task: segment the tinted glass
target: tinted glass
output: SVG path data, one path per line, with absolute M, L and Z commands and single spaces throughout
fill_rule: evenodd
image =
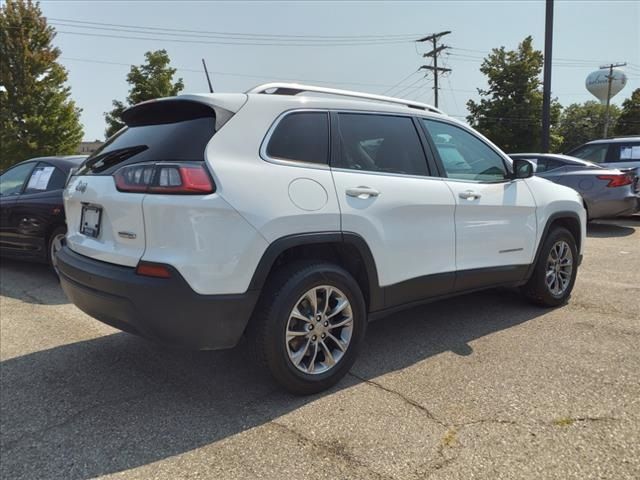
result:
M 427 175 L 427 161 L 417 132 L 411 118 L 385 115 L 357 114 L 344 113 L 339 115 L 339 125 L 341 144 L 341 150 L 336 167 L 360 170 L 417 175 Z
M 86 160 L 78 171 L 76 175 L 110 174 L 120 167 L 128 164 L 152 161 L 203 161 L 206 145 L 215 133 L 215 117 L 206 117 L 169 123 L 128 127 L 111 137 L 105 144 Z
M 612 144 L 610 147 L 609 157 L 608 162 L 615 162 L 636 161 L 640 160 L 640 142 L 633 142 L 635 143 L 617 144 Z
M 52 165 L 40 162 L 30 175 L 23 194 L 39 193 L 63 189 L 65 184 L 66 178 L 65 174 L 60 170 Z
M 604 162 L 606 157 L 609 144 L 594 144 L 592 145 L 587 145 L 580 147 L 574 151 L 570 152 L 570 155 L 581 159 L 599 163 Z
M 296 112 L 288 115 L 281 119 L 271 137 L 267 147 L 267 156 L 275 158 L 324 164 L 328 164 L 329 142 L 329 135 L 328 112 Z
M 466 180 L 483 181 L 503 181 L 507 176 L 507 172 L 503 158 L 482 141 L 462 128 L 441 122 L 422 119 L 433 140 L 437 149 L 448 177 Z
M 536 172 L 540 173 L 556 169 L 565 166 L 563 162 L 554 159 L 544 158 L 538 158 Z
M 10 169 L 0 176 L 0 195 L 4 196 L 15 195 L 20 193 L 27 177 L 35 165 L 35 162 L 31 163 L 23 164 Z

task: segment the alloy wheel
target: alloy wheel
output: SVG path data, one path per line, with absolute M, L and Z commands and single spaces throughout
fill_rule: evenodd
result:
M 342 291 L 333 286 L 321 285 L 309 290 L 299 298 L 289 316 L 286 329 L 286 347 L 289 359 L 296 368 L 303 373 L 317 375 L 331 370 L 340 362 L 348 348 L 351 341 L 353 330 L 353 313 L 350 302 Z
M 559 240 L 551 248 L 547 261 L 545 280 L 546 285 L 550 293 L 556 297 L 563 295 L 570 285 L 573 271 L 573 256 L 572 251 L 568 243 L 563 240 Z

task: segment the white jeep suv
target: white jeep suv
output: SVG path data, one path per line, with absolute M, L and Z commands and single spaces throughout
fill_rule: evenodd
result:
M 532 165 L 525 160 L 513 161 L 479 133 L 430 106 L 405 100 L 295 84 L 265 84 L 242 94 L 186 95 L 142 103 L 123 112 L 125 127 L 85 161 L 68 183 L 64 196 L 68 229 L 66 245 L 58 254 L 59 279 L 69 299 L 88 314 L 114 327 L 168 344 L 198 349 L 231 348 L 246 334 L 257 357 L 279 383 L 292 392 L 305 394 L 319 391 L 336 383 L 352 367 L 368 321 L 399 309 L 444 297 L 497 286 L 519 286 L 529 299 L 546 306 L 561 305 L 570 295 L 582 254 L 586 219 L 582 200 L 576 191 L 533 176 Z

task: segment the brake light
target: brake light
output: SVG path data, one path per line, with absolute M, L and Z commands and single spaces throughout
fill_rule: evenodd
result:
M 136 268 L 136 273 L 139 275 L 160 278 L 170 278 L 171 276 L 169 269 L 164 265 L 140 261 Z
M 629 174 L 611 174 L 609 175 L 598 175 L 597 178 L 603 180 L 608 180 L 609 182 L 606 187 L 620 187 L 632 184 L 633 182 L 633 176 Z
M 137 193 L 178 194 L 209 194 L 216 190 L 203 162 L 183 162 L 167 163 L 161 163 L 150 163 L 129 165 L 123 167 L 114 173 L 114 178 L 117 189 L 122 192 Z

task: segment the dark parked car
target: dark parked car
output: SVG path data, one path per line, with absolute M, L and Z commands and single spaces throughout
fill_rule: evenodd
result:
M 589 220 L 600 218 L 608 218 L 636 213 L 640 210 L 640 184 L 632 170 L 623 171 L 594 163 L 565 155 L 530 153 L 512 154 L 509 157 L 530 160 L 536 165 L 535 174 L 554 182 L 573 188 L 582 195 Z
M 62 157 L 46 157 L 30 159 L 15 165 L 0 174 L 0 255 L 35 261 L 47 262 L 55 268 L 55 252 L 63 245 L 66 227 L 62 193 L 70 170 L 79 166 L 86 156 L 66 156 Z

